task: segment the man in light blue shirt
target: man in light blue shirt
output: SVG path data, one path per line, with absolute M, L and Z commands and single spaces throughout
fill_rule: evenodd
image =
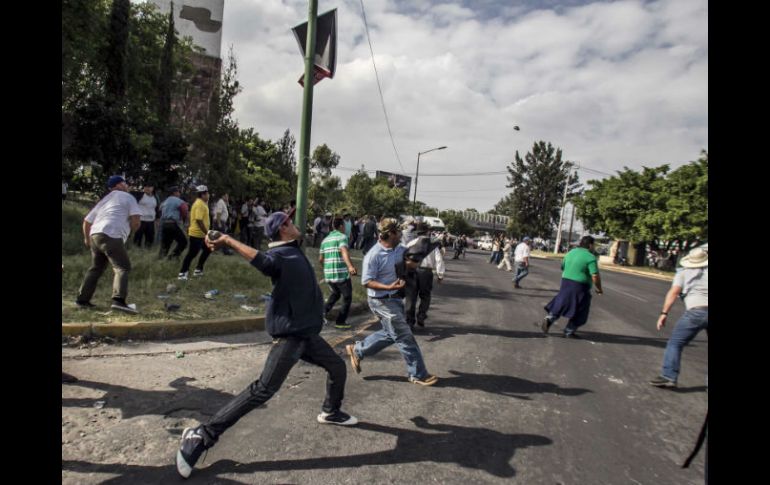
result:
M 416 268 L 422 258 L 418 255 L 414 255 L 415 259 L 405 259 L 406 248 L 400 245 L 401 235 L 397 220 L 390 218 L 383 218 L 377 226 L 379 241 L 367 252 L 363 262 L 362 283 L 367 289 L 368 303 L 371 310 L 380 321 L 382 328 L 378 331 L 371 334 L 363 340 L 346 346 L 346 350 L 356 373 L 361 373 L 360 361 L 366 357 L 374 355 L 392 344 L 397 344 L 406 363 L 409 382 L 430 387 L 437 382 L 438 378 L 428 373 L 419 347 L 405 318 L 403 298 L 399 291 L 406 285 L 404 279 L 398 275 L 396 266 L 401 265 L 405 267 Z

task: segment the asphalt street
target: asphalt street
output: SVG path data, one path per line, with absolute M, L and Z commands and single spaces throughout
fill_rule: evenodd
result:
M 441 378 L 437 386 L 423 387 L 408 383 L 404 362 L 395 346 L 362 361 L 363 373 L 356 375 L 349 366 L 344 409 L 362 422 L 351 428 L 320 425 L 315 421 L 324 397 L 325 372 L 308 364 L 296 365 L 280 392 L 264 407 L 251 412 L 221 437 L 188 481 L 195 483 L 286 483 L 309 484 L 413 483 L 632 484 L 703 484 L 703 450 L 688 470 L 679 468 L 693 446 L 707 409 L 707 336 L 701 333 L 684 352 L 678 390 L 652 388 L 646 381 L 658 374 L 670 328 L 659 333 L 654 326 L 670 282 L 611 272 L 602 273 L 605 295 L 594 296 L 589 321 L 581 330 L 582 341 L 560 337 L 565 321 L 559 321 L 545 337 L 536 325 L 544 315 L 543 306 L 557 293 L 560 279 L 559 261 L 534 259 L 522 289 L 513 289 L 511 274 L 486 263 L 490 253 L 469 252 L 465 260 L 449 260 L 445 284 L 436 285 L 427 326 L 416 334 L 430 372 Z M 262 333 L 162 343 L 129 343 L 87 350 L 63 349 L 63 370 L 81 378 L 80 383 L 62 385 L 62 483 L 177 483 L 173 457 L 183 428 L 204 419 L 259 375 L 271 340 Z M 353 331 L 324 330 L 323 335 L 344 357 L 343 346 L 380 327 L 363 316 L 352 319 Z M 672 327 L 685 308 L 679 301 L 668 316 Z

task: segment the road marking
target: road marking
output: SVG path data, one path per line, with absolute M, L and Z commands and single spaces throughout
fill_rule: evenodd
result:
M 625 291 L 618 290 L 614 288 L 608 288 L 614 291 L 620 293 L 631 298 L 633 298 L 639 300 L 639 301 L 648 303 L 649 301 L 645 299 L 629 293 L 623 292 Z

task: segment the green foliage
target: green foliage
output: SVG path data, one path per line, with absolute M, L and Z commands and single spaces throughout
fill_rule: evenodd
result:
M 598 181 L 594 180 L 587 182 L 590 188 L 574 201 L 578 211 L 578 216 L 592 232 L 604 232 L 613 238 L 649 242 L 654 246 L 663 241 L 668 246 L 676 240 L 683 249 L 708 239 L 708 154 L 704 151 L 700 159 L 669 173 L 669 164 L 653 168 L 644 167 L 640 173 L 626 168 L 616 176 Z
M 330 149 L 325 143 L 315 148 L 313 152 L 310 163 L 310 170 L 315 172 L 320 175 L 325 176 L 331 175 L 331 169 L 336 168 L 339 163 L 340 158 L 338 154 Z
M 442 219 L 448 231 L 454 235 L 460 235 L 464 234 L 468 235 L 474 233 L 474 228 L 465 220 L 461 214 L 449 211 L 442 214 Z
M 397 217 L 402 214 L 407 213 L 409 206 L 408 196 L 403 189 L 395 187 L 391 187 L 387 179 L 383 178 L 374 179 L 374 184 L 372 190 L 373 205 L 370 212 L 378 216 Z
M 344 189 L 344 195 L 346 207 L 350 213 L 360 215 L 371 214 L 374 208 L 374 199 L 372 193 L 373 181 L 365 171 L 361 170 L 350 177 Z
M 562 150 L 554 148 L 550 142 L 539 141 L 534 144 L 531 153 L 527 153 L 523 160 L 516 151 L 514 162 L 507 167 L 509 174 L 507 187 L 512 188 L 512 192 L 495 206 L 496 213 L 510 216 L 514 219 L 511 226 L 530 235 L 548 238 L 559 218 L 565 184 L 569 184 L 568 193 L 576 191 L 578 179 L 576 175 L 570 176 L 571 164 L 562 160 Z

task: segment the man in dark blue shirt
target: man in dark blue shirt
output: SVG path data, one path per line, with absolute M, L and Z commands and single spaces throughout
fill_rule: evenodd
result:
M 213 240 L 207 235 L 206 244 L 212 251 L 225 246 L 233 249 L 271 279 L 273 284 L 272 297 L 266 311 L 266 330 L 274 339 L 261 376 L 216 413 L 206 424 L 184 430 L 179 450 L 176 457 L 177 471 L 187 479 L 203 451 L 213 446 L 221 434 L 236 423 L 241 417 L 267 401 L 278 391 L 291 369 L 299 359 L 320 366 L 328 372 L 326 398 L 316 421 L 324 424 L 355 425 L 358 419 L 341 411 L 346 377 L 346 364 L 319 334 L 323 324 L 323 298 L 313 268 L 298 246 L 302 234 L 292 222 L 290 213 L 275 212 L 267 220 L 263 232 L 272 240 L 266 253 L 241 243 L 226 234 Z

